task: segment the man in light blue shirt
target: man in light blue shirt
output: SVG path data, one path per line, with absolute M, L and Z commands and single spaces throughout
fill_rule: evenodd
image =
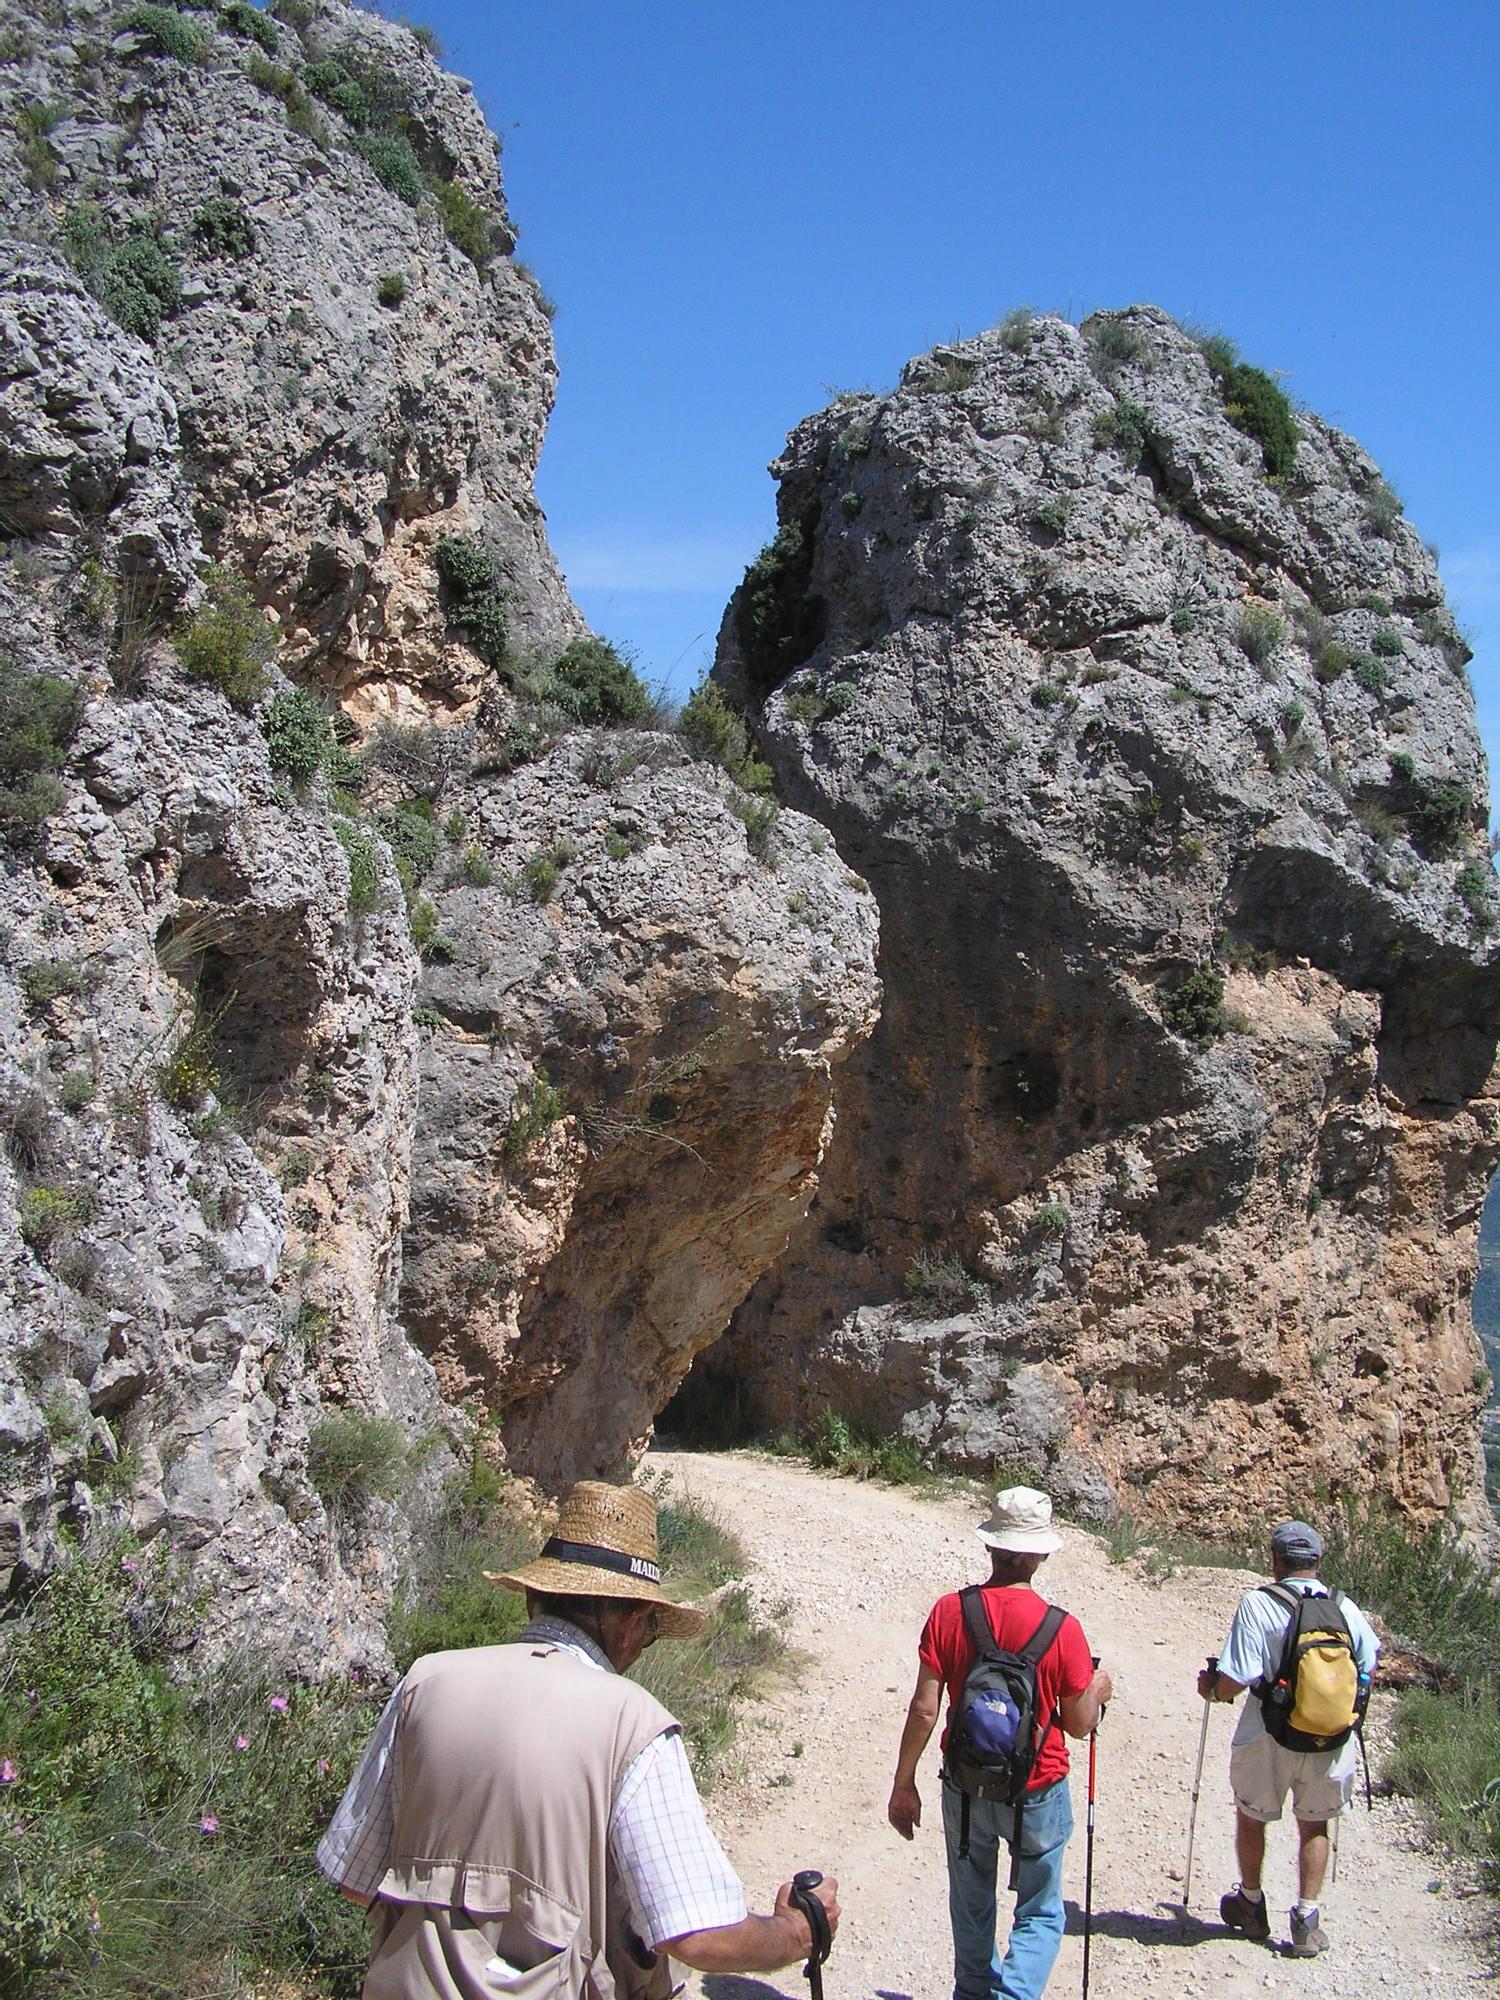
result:
M 1350 1801 L 1356 1769 L 1356 1741 L 1352 1734 L 1335 1750 L 1298 1752 L 1275 1740 L 1266 1730 L 1259 1701 L 1253 1694 L 1240 1713 L 1231 1746 L 1230 1775 L 1236 1806 L 1236 1851 L 1240 1869 L 1239 1885 L 1220 1900 L 1222 1920 L 1251 1939 L 1267 1939 L 1270 1927 L 1261 1883 L 1267 1824 L 1279 1820 L 1289 1791 L 1299 1832 L 1298 1900 L 1290 1913 L 1291 1955 L 1311 1958 L 1328 1947 L 1319 1920 L 1318 1902 L 1329 1856 L 1328 1826 Z M 1278 1597 L 1260 1586 L 1242 1596 L 1214 1674 L 1205 1669 L 1197 1679 L 1202 1699 L 1227 1702 L 1276 1678 L 1294 1610 Z M 1270 1538 L 1274 1582 L 1299 1595 L 1328 1596 L 1316 1572 L 1324 1550 L 1320 1535 L 1305 1523 L 1288 1520 L 1277 1527 Z M 1380 1645 L 1365 1616 L 1349 1599 L 1339 1600 L 1362 1685 L 1368 1687 Z

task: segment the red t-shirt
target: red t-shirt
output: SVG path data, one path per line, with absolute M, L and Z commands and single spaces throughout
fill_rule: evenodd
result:
M 975 1656 L 965 1625 L 958 1592 L 940 1598 L 930 1614 L 919 1641 L 919 1660 L 946 1683 L 949 1705 L 941 1742 L 946 1749 L 949 1720 Z M 1093 1676 L 1090 1650 L 1078 1620 L 1069 1613 L 1037 1668 L 1038 1718 L 1051 1717 L 1060 1699 L 1083 1693 Z M 1018 1652 L 1036 1633 L 1046 1612 L 1046 1601 L 1029 1587 L 985 1586 L 981 1596 L 999 1647 Z M 1055 1721 L 1040 1751 L 1027 1790 L 1037 1790 L 1067 1775 L 1070 1767 L 1067 1738 Z

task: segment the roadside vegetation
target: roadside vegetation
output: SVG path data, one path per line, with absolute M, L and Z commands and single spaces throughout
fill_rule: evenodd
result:
M 368 1956 L 364 1919 L 316 1874 L 313 1853 L 390 1687 L 339 1673 L 318 1684 L 300 1683 L 249 1642 L 217 1671 L 185 1678 L 181 1669 L 207 1608 L 162 1540 L 144 1548 L 127 1535 L 103 1532 L 80 1544 L 0 1629 L 0 2000 L 166 2000 L 188 1995 L 356 1998 Z M 710 1786 L 733 1742 L 739 1708 L 785 1647 L 736 1582 L 747 1566 L 739 1543 L 692 1500 L 658 1491 L 663 1565 L 671 1592 L 688 1599 L 716 1592 L 702 1640 L 650 1648 L 636 1674 L 682 1720 L 699 1783 Z M 510 1482 L 479 1455 L 418 1536 L 391 1636 L 398 1670 L 423 1652 L 512 1639 L 525 1621 L 523 1598 L 483 1581 L 482 1569 L 506 1569 L 534 1554 L 542 1532 L 520 1514 Z M 363 1509 L 369 1496 L 344 1486 L 342 1504 Z

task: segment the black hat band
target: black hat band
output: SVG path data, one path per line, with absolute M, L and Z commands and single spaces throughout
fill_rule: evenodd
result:
M 553 1536 L 543 1547 L 540 1559 L 550 1559 L 584 1565 L 644 1580 L 659 1586 L 662 1572 L 658 1564 L 644 1557 L 632 1556 L 610 1548 L 565 1540 Z

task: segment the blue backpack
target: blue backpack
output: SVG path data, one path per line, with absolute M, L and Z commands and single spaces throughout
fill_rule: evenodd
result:
M 1012 1847 L 1012 1887 L 1019 1858 L 1022 1809 L 1029 1779 L 1056 1718 L 1051 1712 L 1043 1720 L 1038 1713 L 1037 1666 L 1055 1642 L 1067 1614 L 1049 1605 L 1033 1637 L 1018 1652 L 999 1647 L 983 1603 L 983 1586 L 970 1586 L 959 1592 L 964 1624 L 976 1654 L 950 1718 L 944 1766 L 945 1774 L 962 1791 L 959 1858 L 968 1855 L 971 1798 L 1016 1806 L 1016 1824 Z

